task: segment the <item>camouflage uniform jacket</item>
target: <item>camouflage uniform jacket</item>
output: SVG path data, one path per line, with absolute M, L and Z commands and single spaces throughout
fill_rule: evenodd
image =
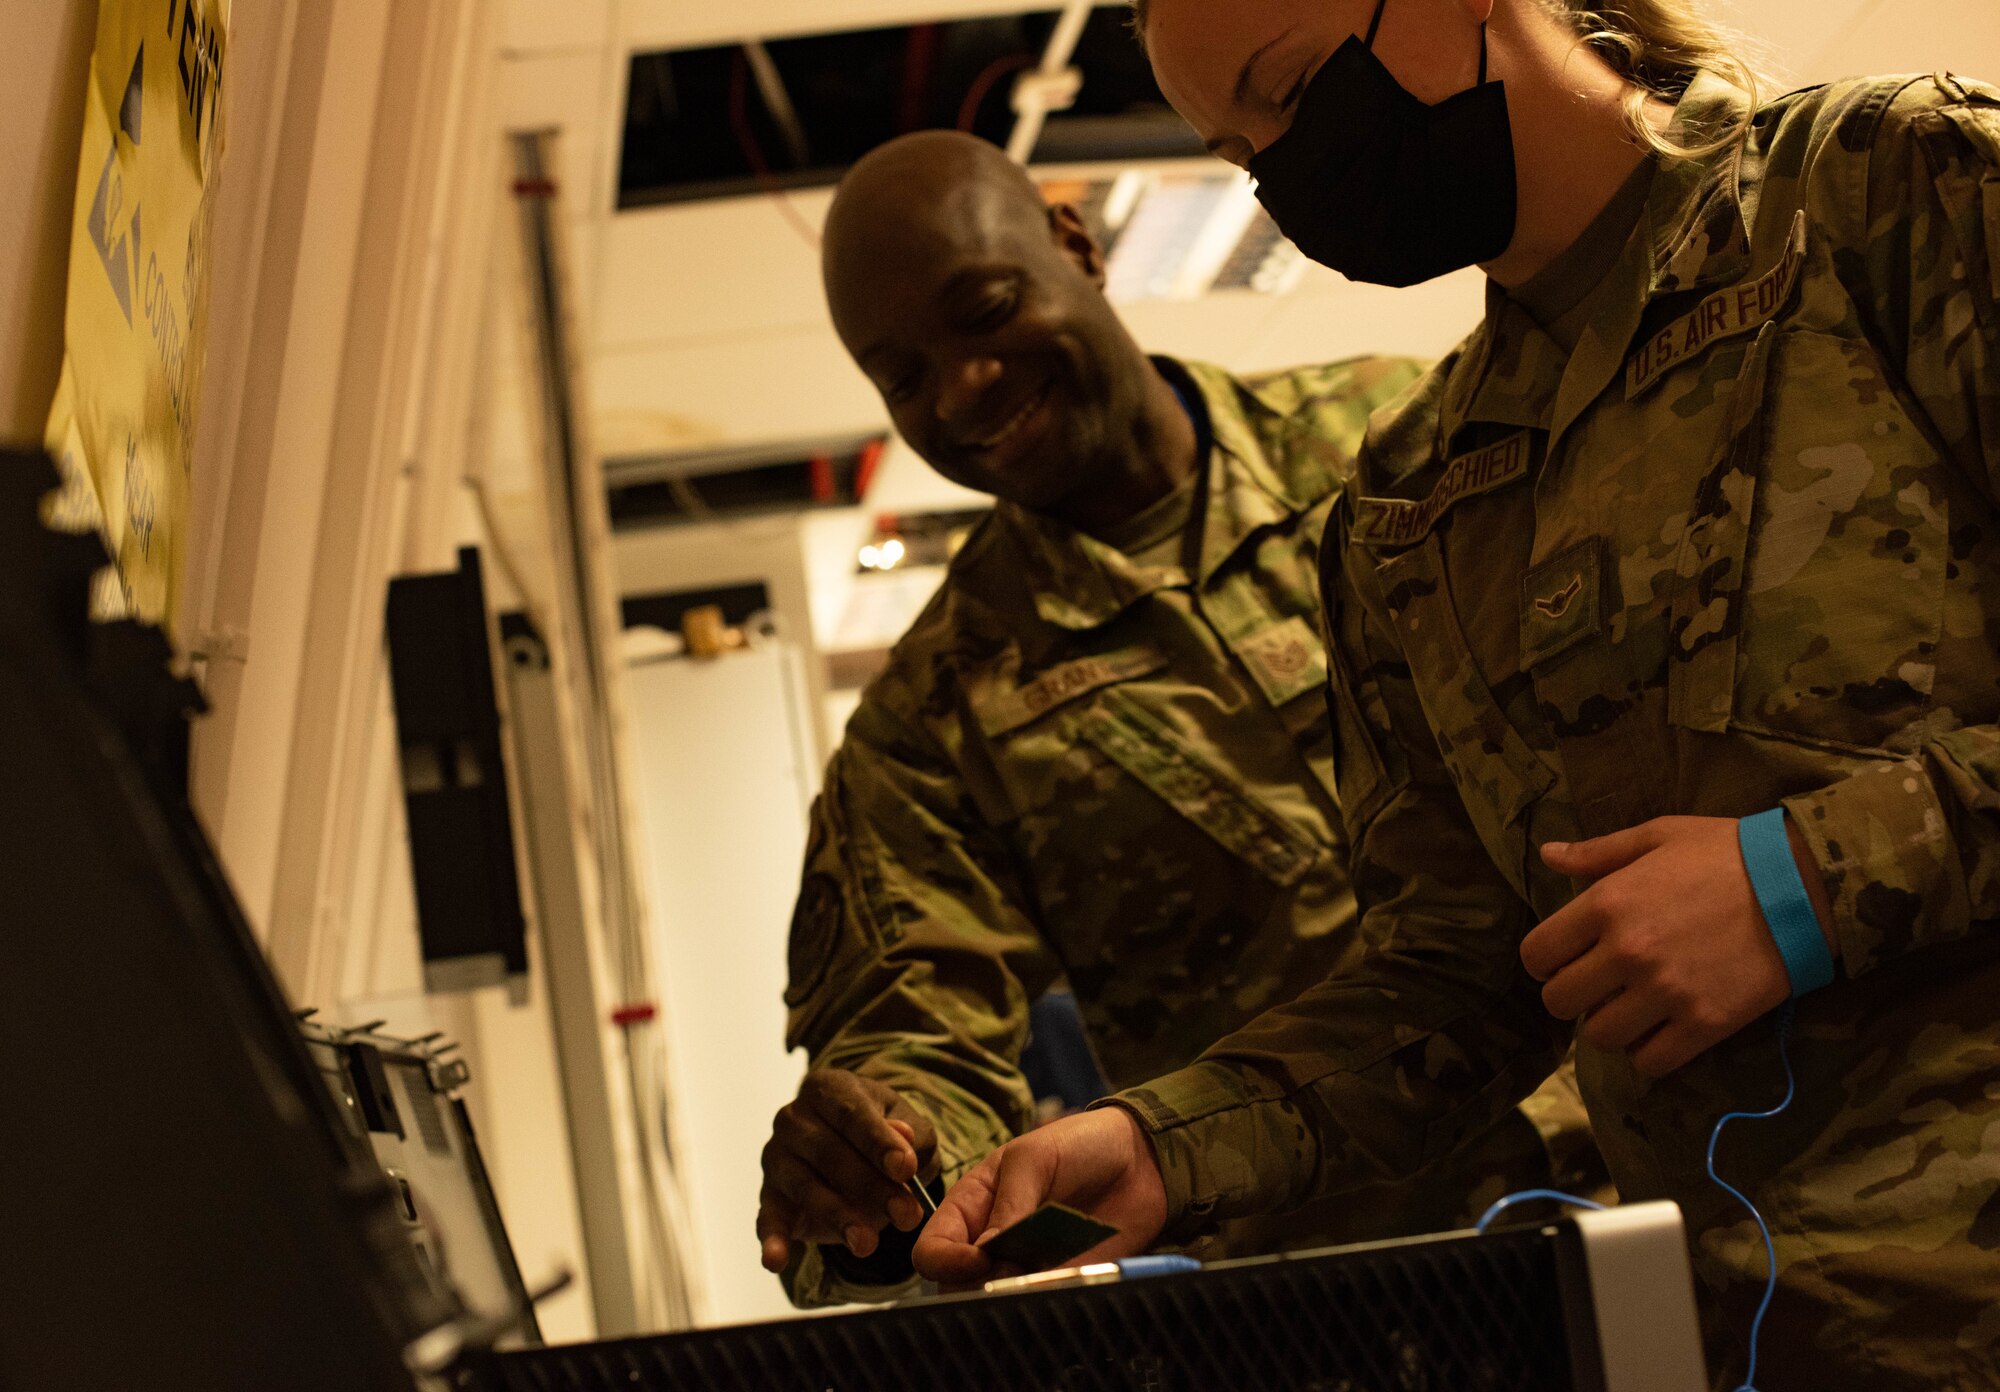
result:
M 1393 950 L 1249 1027 L 1191 1068 L 1124 1097 L 1153 1133 L 1176 1215 L 1268 1209 L 1428 1159 L 1536 1083 L 1560 1035 L 1518 960 L 1519 939 L 1575 892 L 1541 865 L 1535 848 L 1675 814 L 1739 817 L 1782 805 L 1804 832 L 1832 894 L 1843 961 L 1836 984 L 1799 1000 L 1790 1040 L 1799 1097 L 1779 1120 L 1736 1124 L 1718 1162 L 1771 1221 L 1782 1279 L 1762 1340 L 1762 1388 L 1992 1388 L 2000 1374 L 2000 673 L 2000 95 L 1943 77 L 1855 81 L 1784 97 L 1759 112 L 1745 151 L 1661 166 L 1642 218 L 1568 354 L 1498 293 L 1482 326 L 1373 429 L 1327 560 L 1341 790 L 1365 920 L 1388 919 Z M 1616 1056 L 1579 1049 L 1578 1076 L 1614 1180 L 1628 1199 L 1674 1198 L 1686 1211 L 1716 1362 L 1738 1373 L 1767 1258 L 1747 1213 L 1704 1177 L 1704 1147 L 1721 1113 L 1775 1106 L 1784 1093 L 1775 1014 L 1652 1086 Z M 1683 137 L 1741 109 L 1741 95 L 1707 78 L 1689 88 L 1675 119 Z
M 1033 1104 L 1017 1066 L 1032 1000 L 1066 974 L 1106 1077 L 1122 1087 L 1181 1065 L 1265 1008 L 1291 998 L 1356 955 L 1355 914 L 1337 808 L 1318 608 L 1317 545 L 1371 413 L 1415 378 L 1414 363 L 1367 360 L 1283 374 L 1251 387 L 1200 365 L 1186 369 L 1204 396 L 1214 438 L 1200 520 L 1199 574 L 1140 568 L 1100 541 L 1004 504 L 975 534 L 852 718 L 817 805 L 791 944 L 789 1045 L 807 1047 L 815 1065 L 848 1068 L 895 1086 L 935 1120 L 946 1181 L 1031 1124 Z M 1229 1249 L 1266 1249 L 1461 1224 L 1474 1180 L 1456 1174 L 1330 1209 L 1323 1218 L 1228 1233 Z M 1548 1170 L 1534 1126 L 1510 1117 L 1468 1162 L 1491 1191 Z M 794 1300 L 810 1304 L 895 1295 L 814 1249 L 786 1277 Z

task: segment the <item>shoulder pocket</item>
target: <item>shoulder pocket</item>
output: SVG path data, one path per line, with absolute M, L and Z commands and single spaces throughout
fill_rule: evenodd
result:
M 1693 500 L 1674 584 L 1668 716 L 1681 728 L 1714 733 L 1734 728 L 1857 751 L 1909 752 L 1925 740 L 1943 618 L 1953 480 L 1909 414 L 1870 344 L 1821 332 L 1773 325 L 1760 335 L 1737 380 L 1711 467 Z
M 1976 292 L 1967 298 L 1981 323 L 1992 328 L 1993 304 L 2000 295 L 2000 106 L 1965 104 L 1949 106 L 1932 116 L 1919 128 L 1946 138 L 1926 141 L 1931 153 L 1931 172 L 1938 197 Z
M 1137 703 L 1116 691 L 1108 693 L 1082 720 L 1079 731 L 1095 749 L 1146 786 L 1222 846 L 1280 886 L 1289 887 L 1302 879 L 1326 850 L 1304 831 L 1288 822 L 1256 798 L 1234 776 Z
M 1677 566 L 1671 630 L 1673 661 L 1669 676 L 1669 719 L 1684 728 L 1710 732 L 1727 730 L 1733 711 L 1742 592 L 1765 432 L 1764 395 L 1778 326 L 1766 323 L 1744 361 L 1725 410 L 1714 463 L 1701 480 L 1690 509 Z

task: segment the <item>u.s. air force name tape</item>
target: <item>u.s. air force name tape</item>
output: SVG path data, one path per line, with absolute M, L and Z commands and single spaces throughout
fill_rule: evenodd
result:
M 1761 277 L 1715 292 L 1686 314 L 1643 342 L 1627 363 L 1626 399 L 1637 398 L 1671 370 L 1719 341 L 1750 333 L 1773 320 L 1790 300 L 1807 256 L 1806 216 L 1802 209 L 1796 216 L 1786 250 L 1778 264 Z

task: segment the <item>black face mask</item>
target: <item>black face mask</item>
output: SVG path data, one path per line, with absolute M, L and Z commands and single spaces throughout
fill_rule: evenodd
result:
M 1504 83 L 1487 81 L 1484 25 L 1478 86 L 1430 106 L 1403 87 L 1371 51 L 1387 0 L 1380 0 L 1365 41 L 1352 37 L 1322 66 L 1300 99 L 1292 127 L 1248 163 L 1260 201 L 1276 223 L 1307 257 L 1357 280 L 1403 288 L 1498 257 L 1512 241 L 1517 215 L 1516 169 Z

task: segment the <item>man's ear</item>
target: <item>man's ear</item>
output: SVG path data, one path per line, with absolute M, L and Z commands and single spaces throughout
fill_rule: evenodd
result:
M 1100 289 L 1106 285 L 1106 257 L 1075 205 L 1064 203 L 1050 206 L 1048 220 L 1051 237 L 1059 251 Z

